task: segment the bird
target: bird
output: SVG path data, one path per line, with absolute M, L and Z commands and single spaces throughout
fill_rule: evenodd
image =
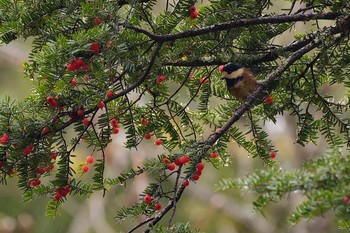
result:
M 256 78 L 248 69 L 236 63 L 228 63 L 221 68 L 222 75 L 221 79 L 226 81 L 227 88 L 230 93 L 237 99 L 241 102 L 246 102 L 247 98 L 251 93 L 255 91 L 257 87 L 257 83 Z

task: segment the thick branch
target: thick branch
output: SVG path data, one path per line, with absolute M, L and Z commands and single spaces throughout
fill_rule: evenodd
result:
M 342 14 L 335 12 L 329 12 L 327 13 L 315 13 L 292 15 L 280 15 L 274 16 L 260 17 L 248 19 L 239 19 L 229 22 L 222 23 L 213 25 L 208 27 L 202 28 L 195 30 L 189 30 L 178 33 L 173 34 L 157 35 L 151 33 L 144 29 L 139 28 L 132 25 L 125 25 L 125 27 L 144 34 L 155 41 L 161 42 L 170 41 L 198 36 L 214 32 L 218 32 L 236 28 L 267 24 L 276 24 L 292 22 L 305 21 L 314 20 L 318 19 L 319 20 L 323 19 L 328 20 L 334 20 Z

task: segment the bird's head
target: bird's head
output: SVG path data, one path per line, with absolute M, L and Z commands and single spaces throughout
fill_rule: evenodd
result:
M 243 67 L 238 64 L 234 63 L 227 63 L 222 69 L 222 78 L 220 79 L 235 79 L 241 76 L 242 76 L 244 69 L 243 71 Z

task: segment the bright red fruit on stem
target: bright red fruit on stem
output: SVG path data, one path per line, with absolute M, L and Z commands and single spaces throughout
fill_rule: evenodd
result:
M 272 97 L 268 96 L 269 97 L 266 97 L 264 101 L 266 105 L 267 104 L 269 105 L 272 104 L 273 100 Z
M 85 173 L 89 170 L 88 165 L 83 165 L 81 169 L 83 173 Z
M 343 199 L 343 203 L 346 204 L 349 202 L 349 197 L 348 196 L 344 196 Z
M 97 54 L 99 51 L 99 44 L 95 42 L 93 42 L 89 47 L 89 51 L 93 54 Z
M 195 181 L 199 180 L 199 176 L 200 177 L 198 174 L 194 174 L 192 177 L 193 180 Z
M 270 152 L 269 156 L 270 156 L 271 159 L 274 159 L 276 157 L 276 153 L 274 152 Z
M 199 162 L 196 166 L 197 169 L 201 171 L 204 169 L 204 164 L 201 162 Z
M 50 156 L 51 159 L 55 160 L 57 158 L 57 154 L 56 153 L 52 153 Z
M 100 18 L 96 17 L 93 21 L 94 24 L 97 25 L 101 24 L 102 20 Z
M 60 195 L 56 193 L 53 197 L 53 198 L 55 201 L 59 201 L 61 197 Z
M 40 174 L 41 174 L 45 173 L 45 169 L 42 167 L 38 167 L 37 169 L 37 173 Z
M 97 106 L 97 107 L 101 109 L 105 107 L 105 103 L 102 101 L 98 103 Z
M 22 152 L 24 156 L 25 155 L 29 155 L 31 152 L 33 148 L 33 146 L 34 145 L 30 144 L 28 146 L 24 148 Z
M 192 6 L 189 8 L 190 12 L 191 13 L 196 11 L 196 7 L 194 6 Z
M 196 11 L 192 12 L 191 11 L 190 18 L 193 19 L 197 18 L 198 14 L 198 12 Z
M 171 163 L 167 165 L 167 169 L 171 171 L 173 171 L 175 168 L 175 164 L 173 163 Z
M 86 118 L 85 117 L 82 121 L 82 122 L 85 127 L 88 127 L 90 123 L 90 121 Z
M 113 134 L 118 134 L 119 132 L 119 128 L 113 128 L 112 133 Z
M 70 82 L 70 85 L 73 87 L 75 87 L 77 84 L 76 80 L 74 79 L 73 78 Z
M 143 120 L 142 118 L 141 124 L 142 126 L 146 126 L 148 124 L 148 120 L 144 118 Z
M 32 187 L 34 187 L 40 185 L 41 183 L 40 179 L 34 179 L 30 182 L 29 186 Z
M 79 117 L 85 116 L 84 115 L 84 110 L 80 109 L 78 109 L 77 112 L 76 112 Z
M 162 144 L 162 140 L 160 139 L 156 139 L 154 143 L 157 147 L 158 146 Z
M 161 205 L 160 203 L 156 203 L 154 206 L 154 209 L 158 211 L 159 210 L 160 210 L 162 206 Z
M 165 157 L 165 158 L 162 159 L 162 163 L 166 165 L 170 163 L 170 160 L 169 159 Z
M 184 180 L 182 183 L 185 187 L 189 186 L 189 181 L 188 180 Z
M 158 83 L 161 83 L 165 81 L 165 77 L 163 76 L 158 76 L 156 79 L 157 84 Z
M 8 141 L 9 137 L 5 132 L 2 137 L 0 139 L 0 143 L 3 144 L 4 144 Z
M 94 159 L 91 155 L 86 158 L 86 163 L 89 164 L 93 163 L 94 161 Z
M 152 135 L 149 133 L 148 133 L 144 135 L 144 138 L 147 140 L 151 139 Z
M 150 203 L 152 200 L 151 196 L 147 195 L 143 198 L 143 199 L 145 203 Z
M 55 97 L 49 96 L 46 98 L 46 102 L 50 105 L 50 107 L 55 108 L 59 105 L 58 104 L 56 100 L 53 98 Z
M 188 163 L 190 160 L 185 154 L 183 157 L 182 155 L 179 159 L 179 161 L 180 165 Z
M 214 159 L 215 158 L 217 157 L 217 153 L 216 152 L 212 152 L 210 155 L 210 157 Z
M 113 92 L 111 91 L 107 91 L 106 93 L 106 97 L 109 98 L 113 96 Z
M 109 122 L 112 127 L 114 128 L 118 128 L 118 123 L 116 119 L 114 118 L 112 118 Z

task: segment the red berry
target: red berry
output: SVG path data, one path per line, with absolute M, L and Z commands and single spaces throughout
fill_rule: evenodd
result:
M 215 159 L 217 157 L 217 153 L 216 152 L 212 152 L 210 155 L 211 158 Z
M 202 170 L 198 170 L 197 168 L 195 175 L 196 174 L 199 176 L 201 176 L 202 172 Z
M 60 195 L 56 193 L 53 197 L 53 198 L 55 201 L 59 201 L 61 197 Z
M 55 160 L 57 158 L 57 154 L 56 153 L 52 153 L 50 156 L 51 159 Z
M 85 127 L 88 127 L 90 123 L 90 121 L 86 118 L 85 117 L 82 121 L 82 122 Z
M 67 194 L 69 194 L 69 193 L 71 189 L 69 185 L 66 185 L 64 189 Z
M 86 163 L 89 164 L 93 163 L 94 161 L 94 159 L 91 155 L 86 158 Z
M 220 65 L 218 68 L 219 71 L 222 72 L 224 67 L 224 65 Z
M 156 139 L 154 143 L 157 147 L 158 146 L 162 144 L 162 140 L 160 139 Z
M 194 6 L 192 6 L 189 8 L 190 12 L 191 13 L 196 11 L 196 7 Z
M 144 135 L 144 137 L 147 141 L 148 140 L 153 136 L 149 133 L 148 133 Z
M 163 158 L 162 161 L 162 163 L 166 165 L 170 163 L 170 160 L 167 158 Z
M 0 161 L 0 170 L 3 166 L 3 162 Z
M 190 18 L 193 19 L 197 18 L 198 14 L 198 12 L 196 11 L 192 12 L 191 11 Z
M 150 203 L 152 199 L 151 196 L 147 195 L 143 198 L 143 199 L 145 203 Z
M 9 137 L 5 132 L 2 137 L 0 139 L 0 143 L 3 144 L 4 144 L 8 141 Z
M 274 152 L 270 152 L 269 156 L 270 156 L 271 159 L 274 159 L 276 157 L 276 153 Z
M 118 123 L 116 119 L 114 118 L 112 118 L 109 122 L 112 127 L 114 128 L 118 128 Z
M 58 104 L 56 100 L 53 98 L 55 97 L 49 96 L 46 98 L 46 102 L 50 105 L 50 107 L 55 108 L 59 105 Z
M 148 124 L 148 120 L 144 118 L 141 122 L 142 127 L 143 126 L 146 126 Z
M 43 129 L 42 127 L 41 134 L 41 135 L 45 135 L 48 131 L 48 130 L 45 126 Z M 1 143 L 1 139 L 0 137 L 0 141 Z
M 97 106 L 97 107 L 101 109 L 105 107 L 105 103 L 102 101 L 98 103 Z
M 200 82 L 201 84 L 204 83 L 208 82 L 208 79 L 206 77 L 202 77 L 201 79 L 200 77 Z
M 76 59 L 74 58 L 72 62 L 72 65 L 77 69 L 83 66 L 84 65 L 84 61 L 80 59 Z
M 192 177 L 193 180 L 195 181 L 199 180 L 199 176 L 200 177 L 198 174 L 194 174 Z
M 266 105 L 267 104 L 269 105 L 272 104 L 273 100 L 272 97 L 268 96 L 269 97 L 266 97 L 264 101 Z
M 89 170 L 88 165 L 83 165 L 81 169 L 83 173 L 85 173 Z
M 102 20 L 100 18 L 96 17 L 93 21 L 94 24 L 97 25 L 101 24 Z
M 66 65 L 67 71 L 70 71 L 68 72 L 73 71 L 74 71 L 74 66 L 70 64 L 68 64 Z
M 93 54 L 97 54 L 99 51 L 99 44 L 95 42 L 93 42 L 89 47 L 89 51 Z
M 84 110 L 80 109 L 78 109 L 77 112 L 76 112 L 79 117 L 85 116 L 84 115 Z
M 113 128 L 112 133 L 113 134 L 118 134 L 119 132 L 119 128 Z
M 196 165 L 196 168 L 201 171 L 204 169 L 204 163 L 200 162 Z
M 183 155 L 185 156 L 181 156 L 179 159 L 179 161 L 181 165 L 189 162 L 190 160 L 187 156 Z
M 165 81 L 165 77 L 163 76 L 158 76 L 156 79 L 157 84 L 158 83 L 161 83 Z
M 9 175 L 11 175 L 15 173 L 15 169 L 13 168 L 11 168 L 8 172 Z
M 106 93 L 106 97 L 109 98 L 113 96 L 113 92 L 111 91 L 107 91 Z
M 30 182 L 29 186 L 32 187 L 34 187 L 40 185 L 41 183 L 40 179 L 34 179 Z
M 349 202 L 349 197 L 348 196 L 344 196 L 343 199 L 343 203 L 346 204 Z
M 156 203 L 154 206 L 154 209 L 158 211 L 158 209 L 159 211 L 162 207 L 160 203 Z
M 171 163 L 167 165 L 167 169 L 171 171 L 173 171 L 175 168 L 175 164 L 173 163 Z
M 38 175 L 39 174 L 43 174 L 45 171 L 46 170 L 42 167 L 38 167 L 37 170 Z
M 174 163 L 178 166 L 182 165 L 182 164 L 179 158 L 176 158 L 174 161 Z
M 73 78 L 70 82 L 70 85 L 73 87 L 75 87 L 77 84 L 76 80 L 74 79 Z
M 34 145 L 30 144 L 28 146 L 24 148 L 22 152 L 24 156 L 25 155 L 29 155 L 31 152 L 33 148 L 33 146 Z
M 188 180 L 184 180 L 182 183 L 185 187 L 189 186 L 189 181 Z

